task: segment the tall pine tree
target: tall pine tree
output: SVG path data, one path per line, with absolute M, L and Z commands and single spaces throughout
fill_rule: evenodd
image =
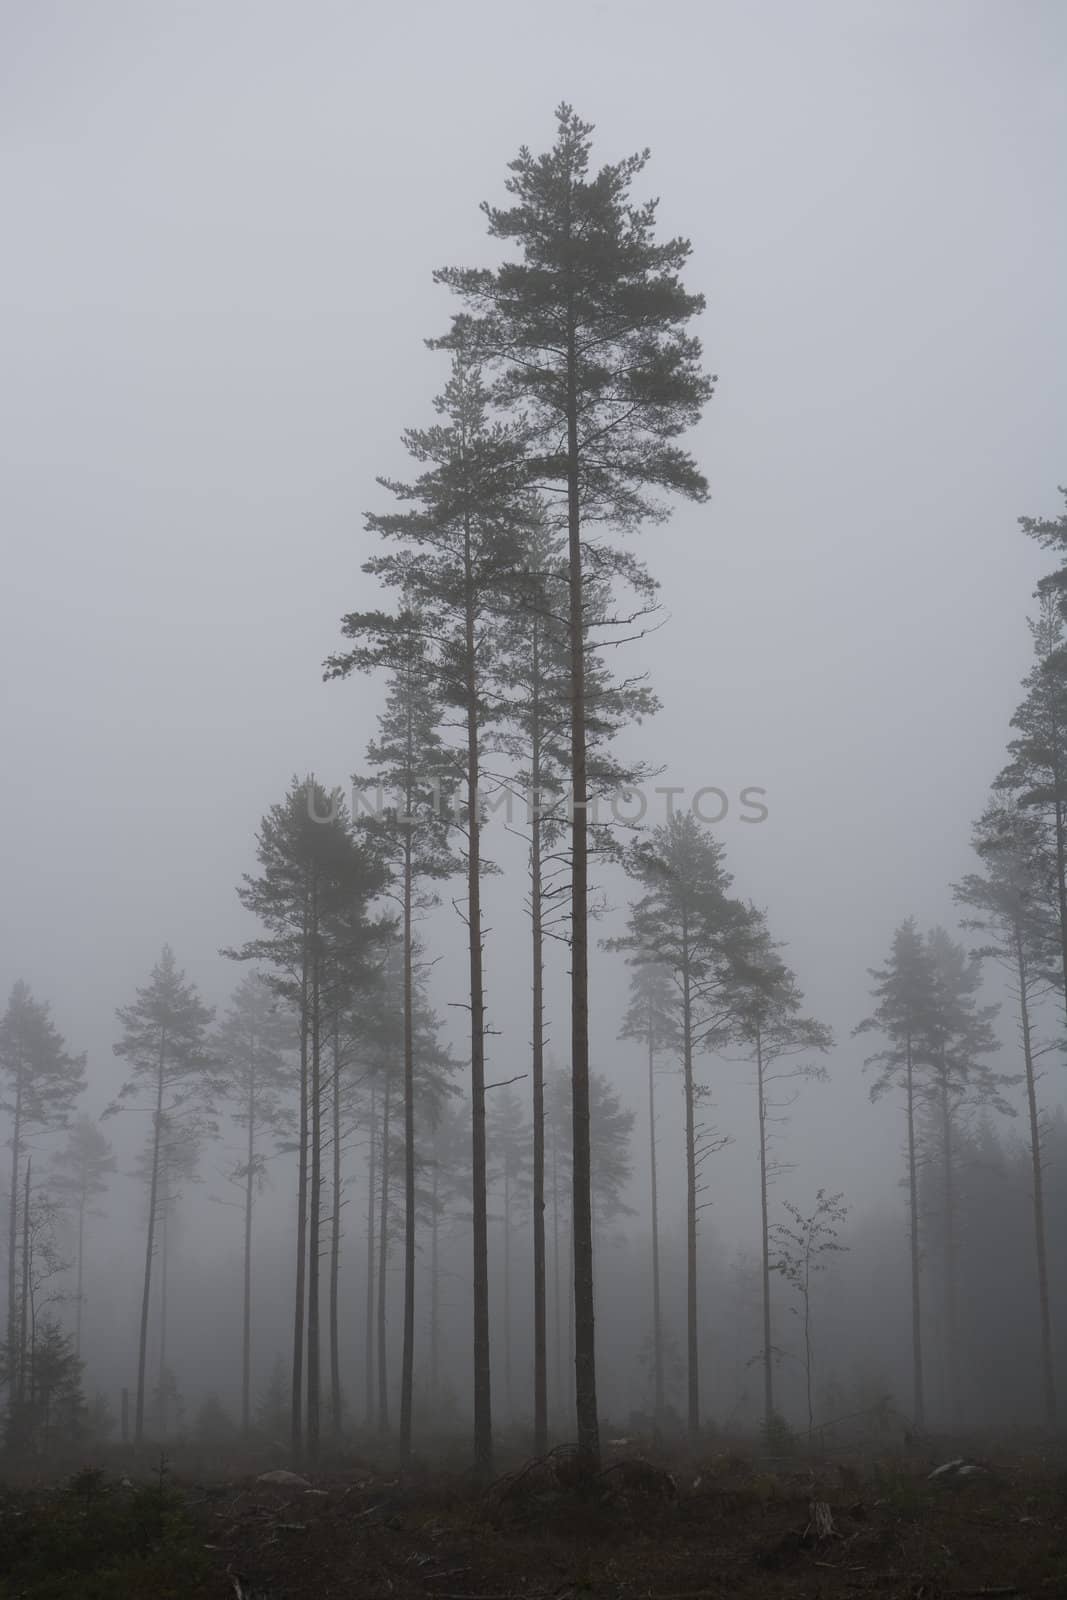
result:
M 685 239 L 656 240 L 656 202 L 636 203 L 631 191 L 647 160 L 647 152 L 591 172 L 592 127 L 562 104 L 553 149 L 537 158 L 525 146 L 510 165 L 508 208 L 484 207 L 491 237 L 516 246 L 517 255 L 496 269 L 446 269 L 437 275 L 465 304 L 447 343 L 477 349 L 499 376 L 498 398 L 521 411 L 529 431 L 530 467 L 545 493 L 554 497 L 567 537 L 571 789 L 571 1028 L 576 1339 L 576 1399 L 579 1453 L 587 1463 L 600 1458 L 596 1393 L 589 1106 L 588 868 L 586 659 L 588 615 L 585 586 L 591 563 L 600 575 L 633 561 L 602 536 L 607 525 L 621 531 L 664 517 L 662 491 L 703 500 L 708 486 L 691 458 L 675 441 L 697 421 L 713 386 L 701 369 L 700 343 L 687 328 L 705 302 L 685 289 L 680 278 L 691 249 Z

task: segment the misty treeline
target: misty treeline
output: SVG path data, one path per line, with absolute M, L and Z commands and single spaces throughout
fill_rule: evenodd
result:
M 677 496 L 703 502 L 708 484 L 679 439 L 697 423 L 714 387 L 692 327 L 705 302 L 682 283 L 689 243 L 658 237 L 656 205 L 633 198 L 647 155 L 594 169 L 590 128 L 561 106 L 553 148 L 510 163 L 506 206 L 483 208 L 501 265 L 438 272 L 456 307 L 446 332 L 428 341 L 443 375 L 432 426 L 403 434 L 410 476 L 380 480 L 380 504 L 367 518 L 379 607 L 347 613 L 325 677 L 357 682 L 383 706 L 351 795 L 299 777 L 258 823 L 254 866 L 236 890 L 255 927 L 229 955 L 244 968 L 217 1016 L 166 948 L 115 1016 L 125 1082 L 99 1121 L 80 1111 L 87 1064 L 60 1036 L 46 1003 L 16 982 L 0 1027 L 0 1103 L 10 1122 L 5 1336 L 6 1444 L 29 1455 L 118 1430 L 114 1392 L 87 1403 L 82 1324 L 94 1305 L 94 1243 L 136 1192 L 140 1247 L 123 1265 L 137 1289 L 121 1427 L 137 1445 L 195 1429 L 206 1439 L 257 1438 L 309 1464 L 355 1429 L 393 1441 L 403 1459 L 438 1430 L 471 1426 L 476 1468 L 491 1470 L 495 1429 L 518 1427 L 539 1454 L 561 1436 L 597 1460 L 604 1385 L 615 1421 L 695 1439 L 709 1423 L 812 1437 L 851 1414 L 954 1426 L 976 1417 L 1056 1421 L 1055 1306 L 1067 1312 L 1067 1127 L 1042 1093 L 1042 1073 L 1062 1064 L 1067 964 L 1067 519 L 1023 523 L 1064 562 L 1039 585 L 1034 657 L 1002 771 L 974 831 L 975 869 L 956 885 L 959 933 L 903 922 L 871 977 L 871 1014 L 841 1024 L 870 1040 L 869 1089 L 903 1154 L 903 1217 L 856 1217 L 828 1171 L 810 1191 L 790 1190 L 789 1110 L 803 1090 L 826 1097 L 832 1030 L 812 1015 L 766 910 L 740 893 L 707 812 L 676 789 L 657 820 L 626 822 L 657 773 L 619 754 L 617 736 L 656 712 L 640 641 L 657 622 L 657 579 L 624 536 L 656 528 Z M 224 1376 L 193 1421 L 185 1415 L 168 1288 L 185 1192 L 209 1166 L 228 1180 L 216 1227 L 234 1229 L 240 1274 L 202 1277 L 202 1313 L 218 1330 Z M 528 1014 L 495 1020 L 489 1001 L 497 938 L 483 916 L 487 819 L 502 809 L 525 858 L 511 890 L 527 911 Z M 591 939 L 629 969 L 629 1003 L 615 1031 L 643 1053 L 645 1094 L 631 1107 L 589 1049 Z M 716 1153 L 733 1141 L 750 1150 L 759 1248 L 729 1257 L 707 1215 L 716 1195 Z M 463 940 L 468 975 L 458 1056 L 430 1000 L 435 939 Z M 570 981 L 568 1064 L 551 1058 L 546 975 L 559 968 Z M 291 1205 L 291 1259 L 256 1231 L 267 1183 Z M 750 1116 L 735 1128 L 717 1120 L 715 1085 L 740 1070 L 751 1084 Z M 663 1173 L 683 1174 L 684 1229 L 663 1219 Z M 121 1174 L 106 1120 L 121 1115 L 139 1148 Z M 596 874 L 626 874 L 628 906 L 609 912 Z M 289 1326 L 256 1317 L 267 1289 Z

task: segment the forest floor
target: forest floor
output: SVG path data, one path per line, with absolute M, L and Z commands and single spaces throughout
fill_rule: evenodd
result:
M 1067 1596 L 1067 1453 L 1000 1449 L 932 1477 L 946 1451 L 770 1460 L 739 1449 L 693 1457 L 644 1455 L 632 1440 L 614 1449 L 598 1477 L 579 1481 L 567 1450 L 516 1468 L 479 1493 L 460 1475 L 420 1469 L 404 1474 L 351 1465 L 293 1481 L 265 1482 L 260 1475 L 186 1478 L 176 1463 L 140 1480 L 92 1468 L 52 1485 L 0 1478 L 0 1595 L 5 1600 L 421 1600 L 745 1600 L 773 1596 L 834 1600 L 869 1595 L 885 1600 Z

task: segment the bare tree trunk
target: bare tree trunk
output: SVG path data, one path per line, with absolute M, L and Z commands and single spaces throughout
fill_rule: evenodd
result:
M 476 601 L 471 561 L 469 529 L 465 535 L 466 723 L 467 742 L 466 765 L 468 846 L 467 870 L 471 1029 L 473 1275 L 474 1436 L 475 1468 L 484 1479 L 491 1475 L 493 1459 L 488 1254 L 485 1075 L 485 1010 L 481 900 L 481 823 L 480 800 L 479 700 L 475 661 L 474 621 Z
M 303 1449 L 303 1383 L 305 1334 L 308 1188 L 308 1116 L 309 1042 L 308 927 L 305 914 L 301 983 L 298 1186 L 297 1225 L 297 1248 L 292 1375 L 291 1446 L 294 1462 L 300 1462 Z
M 364 1342 L 365 1383 L 364 1401 L 365 1421 L 368 1428 L 372 1425 L 374 1413 L 374 1313 L 375 1291 L 375 1211 L 377 1139 L 378 1135 L 376 1087 L 372 1085 L 371 1098 L 366 1230 L 367 1242 L 367 1267 Z
M 331 1428 L 335 1442 L 340 1439 L 342 1424 L 342 1399 L 340 1373 L 339 1332 L 339 1274 L 341 1235 L 342 1171 L 341 1164 L 340 1067 L 341 1057 L 338 1013 L 335 1009 L 332 1033 L 333 1068 L 332 1075 L 332 1193 L 331 1239 L 329 1285 L 329 1331 L 331 1386 Z
M 514 1413 L 512 1378 L 511 1278 L 511 1218 L 510 1173 L 507 1156 L 505 1157 L 504 1232 L 504 1330 L 505 1386 L 509 1415 L 513 1421 Z
M 387 1315 L 388 1214 L 390 1171 L 390 1145 L 391 1079 L 387 1070 L 385 1083 L 382 1128 L 381 1177 L 379 1203 L 379 1222 L 377 1330 L 378 1416 L 378 1431 L 383 1435 L 389 1431 L 386 1324 Z
M 19 1184 L 19 1162 L 21 1151 L 22 1096 L 21 1054 L 16 1065 L 16 1080 L 12 1138 L 12 1163 L 9 1204 L 8 1251 L 8 1348 L 10 1359 L 10 1369 L 8 1383 L 10 1398 L 15 1401 L 20 1391 L 18 1324 L 18 1288 L 17 1265 Z
M 79 1200 L 78 1217 L 76 1304 L 75 1358 L 80 1360 L 83 1318 L 84 1250 L 85 1220 L 88 1197 L 84 1187 Z
M 568 1334 L 568 1358 L 567 1362 L 568 1380 L 567 1390 L 569 1412 L 573 1418 L 576 1411 L 575 1323 L 575 1249 L 573 1224 L 568 1231 L 569 1245 L 568 1300 L 567 1330 Z
M 552 1142 L 553 1254 L 553 1293 L 556 1409 L 558 1415 L 563 1388 L 562 1320 L 560 1252 L 559 1189 L 558 1158 L 558 1129 L 553 1121 Z
M 1054 1428 L 1057 1418 L 1057 1403 L 1052 1346 L 1052 1335 L 1047 1266 L 1042 1153 L 1028 999 L 1029 978 L 1026 957 L 1019 926 L 1015 930 L 1015 947 L 1019 988 L 1020 1022 L 1023 1046 L 1029 1118 L 1032 1178 L 1032 1199 L 1040 1320 L 1043 1407 L 1046 1424 Z
M 314 877 L 312 889 L 313 942 L 312 947 L 311 1072 L 310 1099 L 311 1126 L 308 1267 L 307 1380 L 307 1447 L 310 1462 L 318 1461 L 320 1437 L 320 1268 L 322 1181 L 321 987 L 321 939 L 318 902 L 318 881 Z
M 243 1308 L 242 1333 L 242 1432 L 247 1439 L 251 1428 L 251 1277 L 252 1229 L 255 1176 L 256 1045 L 254 1027 L 252 1023 L 249 1038 L 249 1063 L 246 1108 L 247 1128 L 244 1209 Z
M 431 1207 L 430 1294 L 430 1396 L 435 1419 L 440 1399 L 440 1352 L 439 1297 L 439 1161 L 435 1153 L 433 1172 Z
M 168 1400 L 166 1380 L 166 1362 L 168 1303 L 168 1223 L 170 1204 L 170 1185 L 169 1156 L 164 1152 L 161 1177 L 162 1183 L 162 1195 L 160 1211 L 161 1244 L 160 1249 L 160 1332 L 159 1355 L 159 1413 L 160 1437 L 166 1439 L 168 1426 Z
M 913 1408 L 915 1427 L 921 1430 L 925 1425 L 924 1381 L 921 1327 L 921 1287 L 919 1233 L 919 1209 L 915 1115 L 914 1066 L 910 1031 L 906 1039 L 907 1125 L 910 1251 L 912 1302 Z
M 532 1046 L 533 1140 L 533 1188 L 532 1209 L 533 1231 L 534 1386 L 534 1453 L 542 1457 L 547 1451 L 547 1359 L 545 1223 L 544 1032 L 541 819 L 539 671 L 537 625 L 535 621 L 532 648 L 532 681 L 533 685 L 531 787 L 532 808 L 530 873 L 531 881 L 533 1011 Z
M 770 1273 L 766 1114 L 761 1031 L 757 1023 L 756 1034 L 756 1051 L 761 1205 L 761 1270 L 762 1292 L 764 1401 L 765 1431 L 770 1440 L 774 1413 Z
M 683 1076 L 685 1108 L 686 1175 L 687 1191 L 687 1424 L 690 1441 L 695 1442 L 699 1433 L 699 1378 L 696 1177 L 695 1118 L 692 1023 L 692 1003 L 688 956 L 684 958 L 683 985 Z
M 409 825 L 404 841 L 403 890 L 403 942 L 404 950 L 403 995 L 404 1016 L 403 1037 L 404 1183 L 404 1291 L 402 1361 L 400 1402 L 400 1453 L 403 1460 L 409 1459 L 411 1450 L 413 1393 L 416 1232 L 416 1155 L 415 1150 L 413 1008 L 413 955 L 412 900 L 413 886 L 412 833 Z M 406 805 L 406 815 L 412 815 L 410 791 Z
M 955 1189 L 953 1165 L 952 1117 L 945 1066 L 942 1062 L 941 1080 L 941 1107 L 944 1168 L 943 1175 L 944 1278 L 943 1289 L 944 1324 L 943 1337 L 948 1405 L 951 1421 L 957 1427 L 960 1419 L 959 1352 L 957 1309 L 955 1215 Z
M 585 632 L 580 507 L 576 326 L 573 304 L 568 307 L 567 344 L 567 450 L 571 759 L 572 814 L 571 837 L 572 902 L 571 907 L 571 1056 L 573 1137 L 573 1183 L 572 1228 L 574 1243 L 575 1344 L 575 1392 L 579 1458 L 588 1469 L 597 1467 L 600 1459 L 599 1426 L 597 1413 L 590 1126 L 588 949 L 588 800 L 585 687 Z
M 813 1366 L 810 1309 L 810 1279 L 812 1236 L 809 1228 L 805 1257 L 803 1302 L 804 1306 L 803 1321 L 804 1327 L 806 1402 L 808 1425 L 808 1443 L 810 1448 L 813 1439 L 814 1427 L 813 1396 Z
M 665 1402 L 659 1246 L 655 1092 L 654 1082 L 655 1054 L 653 1010 L 650 1001 L 648 1017 L 648 1098 L 652 1255 L 654 1418 L 654 1431 L 658 1437 L 662 1424 Z
M 29 1353 L 29 1315 L 31 1292 L 31 1252 L 30 1207 L 32 1158 L 28 1157 L 25 1169 L 23 1207 L 22 1275 L 20 1314 L 20 1332 L 17 1367 L 19 1375 L 19 1401 L 26 1397 L 28 1373 L 32 1403 L 36 1369 Z
M 139 1335 L 138 1377 L 135 1412 L 134 1443 L 138 1450 L 143 1443 L 144 1426 L 146 1371 L 152 1264 L 155 1242 L 155 1228 L 159 1191 L 160 1145 L 162 1130 L 164 1081 L 166 1057 L 166 1030 L 161 1029 L 157 1068 L 157 1093 L 153 1127 L 153 1143 L 143 1287 Z

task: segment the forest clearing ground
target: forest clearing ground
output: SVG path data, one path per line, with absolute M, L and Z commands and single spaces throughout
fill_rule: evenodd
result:
M 351 1467 L 310 1475 L 311 1488 L 250 1477 L 193 1483 L 176 1470 L 131 1488 L 100 1474 L 48 1486 L 0 1482 L 0 1595 L 5 1600 L 209 1600 L 431 1600 L 729 1600 L 766 1596 L 841 1597 L 874 1594 L 886 1600 L 946 1600 L 950 1597 L 1067 1596 L 1067 1459 L 1062 1452 L 989 1453 L 974 1473 L 928 1476 L 947 1453 L 775 1461 L 734 1449 L 696 1457 L 639 1455 L 632 1444 L 595 1478 L 579 1480 L 566 1450 L 516 1468 L 481 1494 L 461 1475 L 420 1468 L 407 1473 Z

